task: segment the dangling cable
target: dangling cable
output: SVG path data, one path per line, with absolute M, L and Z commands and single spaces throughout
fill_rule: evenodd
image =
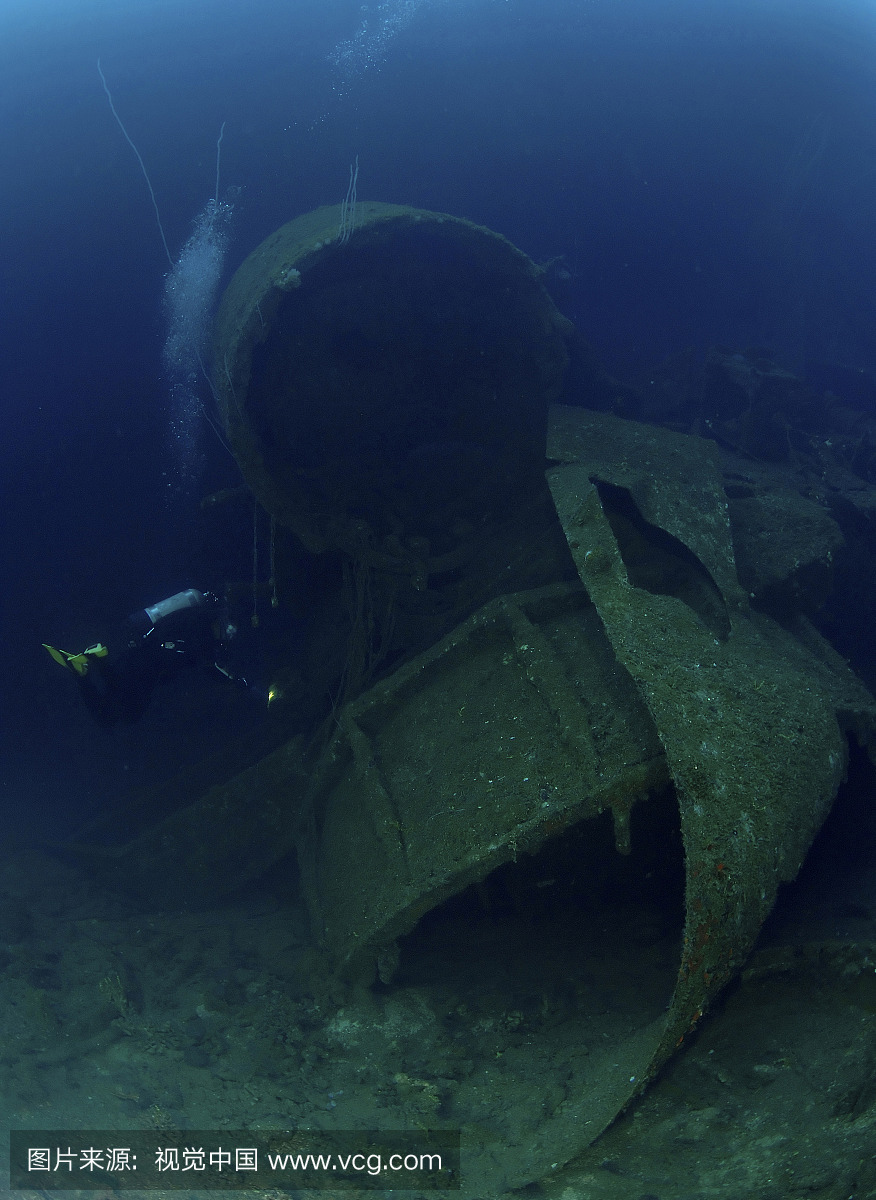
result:
M 276 609 L 279 605 L 279 600 L 277 590 L 275 564 L 275 549 L 276 519 L 272 514 L 270 520 L 270 573 L 269 582 L 271 590 L 271 607 Z
M 100 57 L 97 59 L 97 67 L 104 90 L 106 94 L 111 112 L 125 138 L 136 156 L 148 189 L 163 246 L 171 269 L 173 269 L 175 264 L 167 243 L 155 194 L 143 160 L 140 153 L 119 116 L 115 108 L 112 95 L 101 67 Z
M 250 620 L 253 629 L 258 629 L 258 500 L 253 497 L 252 504 L 252 616 Z

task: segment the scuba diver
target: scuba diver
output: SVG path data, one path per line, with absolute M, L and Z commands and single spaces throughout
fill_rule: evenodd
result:
M 247 680 L 233 674 L 224 663 L 227 645 L 237 629 L 227 620 L 221 601 L 211 593 L 188 589 L 132 614 L 108 643 L 98 642 L 76 655 L 43 643 L 55 662 L 74 673 L 85 704 L 98 722 L 108 727 L 120 722 L 130 723 L 139 719 L 146 710 L 155 687 L 161 682 L 174 677 L 185 667 L 208 664 L 233 683 L 248 687 Z

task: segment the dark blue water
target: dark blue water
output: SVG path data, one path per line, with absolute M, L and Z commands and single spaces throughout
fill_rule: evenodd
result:
M 198 486 L 183 478 L 168 430 L 174 417 L 162 361 L 166 259 L 143 175 L 108 106 L 96 66 L 99 57 L 118 111 L 147 166 L 171 254 L 177 256 L 215 187 L 216 141 L 223 121 L 221 186 L 238 188 L 224 277 L 276 226 L 320 204 L 342 200 L 352 159 L 360 156 L 359 196 L 453 212 L 499 230 L 537 260 L 564 254 L 571 273 L 563 306 L 614 374 L 630 379 L 685 347 L 766 345 L 792 370 L 813 359 L 876 375 L 876 237 L 876 22 L 863 3 L 711 3 L 706 0 L 392 0 L 364 5 L 348 0 L 176 0 L 172 3 L 21 2 L 0 4 L 0 234 L 4 695 L 2 790 L 9 828 L 66 829 L 128 785 L 158 777 L 215 737 L 215 720 L 247 721 L 202 685 L 170 699 L 136 728 L 111 735 L 94 728 L 40 642 L 79 649 L 125 613 L 186 586 L 206 586 L 250 571 L 246 538 L 212 539 L 197 514 L 200 493 L 238 482 L 235 466 L 209 432 L 198 443 Z

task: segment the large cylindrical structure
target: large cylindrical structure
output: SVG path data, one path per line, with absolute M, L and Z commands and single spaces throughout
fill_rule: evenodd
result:
M 547 405 L 560 395 L 568 363 L 566 341 L 570 328 L 545 291 L 539 268 L 503 237 L 456 217 L 371 202 L 357 206 L 352 236 L 339 240 L 340 207 L 320 209 L 285 225 L 263 242 L 239 268 L 224 296 L 217 319 L 214 375 L 227 437 L 258 501 L 314 552 L 338 549 L 360 555 L 366 542 L 371 560 L 416 573 L 426 560 L 451 554 L 462 530 L 506 510 L 527 480 L 542 473 Z

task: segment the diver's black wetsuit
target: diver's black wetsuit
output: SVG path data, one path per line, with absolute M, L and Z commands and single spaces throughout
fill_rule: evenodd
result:
M 220 602 L 213 595 L 191 592 L 191 596 L 201 599 L 160 616 L 161 605 L 139 611 L 128 618 L 113 638 L 107 640 L 107 656 L 92 659 L 86 674 L 78 677 L 77 681 L 85 704 L 98 722 L 105 726 L 136 721 L 142 716 L 158 683 L 173 677 L 185 667 L 214 663 L 221 672 L 231 677 L 215 660 L 222 650 Z

